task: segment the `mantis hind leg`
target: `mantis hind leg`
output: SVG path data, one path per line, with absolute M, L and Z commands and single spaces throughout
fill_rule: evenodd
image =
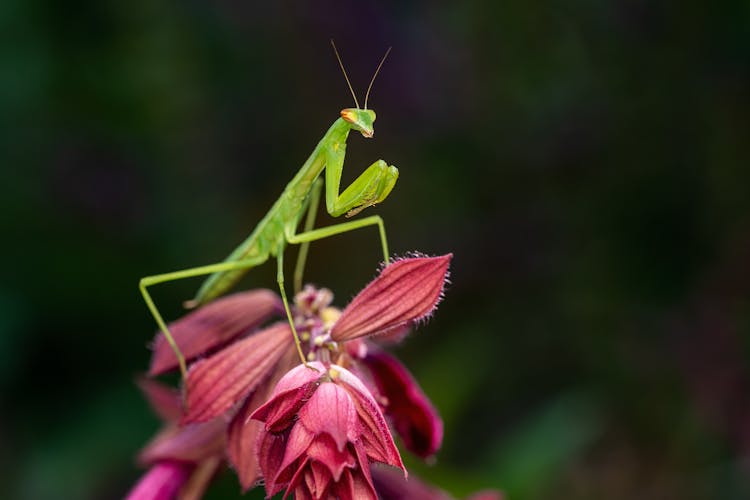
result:
M 337 224 L 288 236 L 287 241 L 294 244 L 304 244 L 321 239 L 355 230 L 360 228 L 377 225 L 379 232 L 385 265 L 389 264 L 389 253 L 388 246 L 384 224 L 382 218 L 376 215 L 360 219 Z
M 322 179 L 318 178 L 313 186 L 307 210 L 307 214 L 303 231 L 308 232 L 312 230 L 314 226 L 319 204 L 322 187 Z M 310 242 L 303 242 L 300 246 L 294 273 L 294 292 L 297 293 L 302 289 L 303 276 Z
M 186 378 L 186 365 L 184 357 L 169 330 L 147 289 L 150 286 L 162 283 L 224 271 L 239 269 L 246 269 L 254 267 L 264 262 L 268 259 L 267 255 L 253 259 L 218 263 L 209 265 L 192 268 L 179 271 L 145 277 L 140 280 L 139 287 L 144 300 L 160 329 L 174 353 L 177 359 L 183 380 Z

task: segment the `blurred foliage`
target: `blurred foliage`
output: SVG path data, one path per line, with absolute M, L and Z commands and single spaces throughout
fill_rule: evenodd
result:
M 454 252 L 453 283 L 435 318 L 397 349 L 446 417 L 446 444 L 433 467 L 410 462 L 414 470 L 460 496 L 482 487 L 506 488 L 512 499 L 738 499 L 750 496 L 750 307 L 748 291 L 750 280 L 750 8 L 748 2 L 538 1 L 392 2 L 353 1 L 273 2 L 138 0 L 134 2 L 6 0 L 0 4 L 0 153 L 3 269 L 0 292 L 0 476 L 4 498 L 117 498 L 140 475 L 132 457 L 158 426 L 131 380 L 146 367 L 153 323 L 136 290 L 138 277 L 220 260 L 253 228 L 350 98 L 327 41 L 334 37 L 360 95 L 386 46 L 395 46 L 369 100 L 378 114 L 375 141 L 351 137 L 344 183 L 380 156 L 401 169 L 401 178 L 388 200 L 374 210 L 385 218 L 393 251 Z M 342 305 L 375 273 L 379 252 L 375 234 L 363 231 L 314 244 L 307 278 L 333 289 Z M 158 288 L 155 299 L 172 319 L 199 283 L 190 280 Z M 240 491 L 231 473 L 224 474 L 209 498 L 232 498 Z M 274 287 L 272 265 L 253 272 L 243 285 Z

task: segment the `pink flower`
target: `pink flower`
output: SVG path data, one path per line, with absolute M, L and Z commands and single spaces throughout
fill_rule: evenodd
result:
M 265 480 L 268 497 L 286 489 L 284 498 L 293 492 L 298 499 L 320 499 L 333 497 L 343 499 L 377 499 L 369 471 L 370 462 L 382 462 L 399 468 L 406 472 L 378 405 L 368 390 L 356 376 L 344 368 L 336 365 L 313 362 L 308 367 L 301 365 L 292 370 L 279 381 L 269 401 L 254 412 L 251 417 L 265 423 L 259 439 L 259 459 Z
M 300 365 L 292 340 L 292 330 L 285 319 L 266 327 L 260 327 L 266 320 L 283 315 L 278 296 L 265 290 L 240 293 L 217 300 L 169 325 L 190 366 L 185 382 L 183 407 L 170 410 L 167 420 L 171 423 L 141 452 L 141 462 L 154 467 L 152 485 L 172 476 L 175 483 L 185 480 L 173 463 L 188 464 L 187 477 L 197 477 L 199 468 L 213 460 L 217 468 L 224 455 L 237 472 L 244 491 L 263 477 L 269 496 L 284 489 L 301 500 L 332 494 L 344 498 L 375 498 L 369 465 L 378 461 L 404 469 L 382 412 L 388 417 L 408 448 L 423 458 L 435 454 L 442 440 L 442 420 L 413 378 L 399 362 L 366 339 L 376 335 L 383 341 L 401 340 L 412 326 L 428 318 L 441 299 L 451 255 L 436 257 L 416 256 L 397 260 L 383 270 L 342 312 L 330 306 L 333 296 L 329 290 L 308 287 L 295 297 L 293 312 L 295 326 L 312 369 Z M 160 335 L 156 337 L 150 373 L 154 375 L 176 368 L 176 359 Z M 217 458 L 215 444 L 226 454 Z
M 202 422 L 224 415 L 230 415 L 228 443 L 230 461 L 237 470 L 244 489 L 249 489 L 260 476 L 254 446 L 260 425 L 248 418 L 257 407 L 265 401 L 276 380 L 296 363 L 292 343 L 292 332 L 287 322 L 281 321 L 235 341 L 206 359 L 196 361 L 189 368 L 186 384 L 186 411 L 182 418 L 182 424 Z M 295 296 L 295 322 L 309 358 L 328 360 L 337 356 L 344 365 L 357 363 L 356 357 L 349 356 L 347 347 L 338 347 L 338 341 L 345 343 L 361 343 L 360 337 L 396 332 L 424 319 L 433 311 L 441 297 L 451 255 L 437 257 L 415 257 L 399 260 L 386 267 L 341 313 L 329 306 L 333 297 L 329 291 L 309 288 Z M 415 382 L 402 367 L 400 380 L 408 394 L 421 394 L 422 398 L 399 400 L 394 394 L 400 389 L 393 384 L 376 384 L 372 389 L 382 386 L 384 398 L 395 403 L 385 407 L 388 414 L 400 423 L 395 427 L 402 435 L 408 447 L 421 456 L 431 455 L 438 449 L 442 438 L 442 422 Z M 406 411 L 409 401 L 417 401 L 422 406 L 415 411 Z M 235 324 L 243 321 L 224 319 L 219 324 Z M 408 419 L 418 415 L 421 420 L 409 423 Z M 184 329 L 191 325 L 186 316 Z M 385 394 L 386 387 L 392 389 L 392 393 Z

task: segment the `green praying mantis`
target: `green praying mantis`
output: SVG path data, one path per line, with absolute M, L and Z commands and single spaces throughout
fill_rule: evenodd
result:
M 294 273 L 294 286 L 297 291 L 301 288 L 303 273 L 310 242 L 369 226 L 378 226 L 385 264 L 389 263 L 389 253 L 384 224 L 381 217 L 376 215 L 313 230 L 323 183 L 320 175 L 325 168 L 325 198 L 327 211 L 332 217 L 352 216 L 367 208 L 383 201 L 390 193 L 398 179 L 398 169 L 379 159 L 371 165 L 340 194 L 340 184 L 348 135 L 353 130 L 360 132 L 364 138 L 373 138 L 376 113 L 367 107 L 370 90 L 376 77 L 391 49 L 387 50 L 380 62 L 367 89 L 363 108 L 360 107 L 335 45 L 331 39 L 334 52 L 355 102 L 356 108 L 344 108 L 306 161 L 265 216 L 246 239 L 223 262 L 141 278 L 139 287 L 144 300 L 176 357 L 184 380 L 187 372 L 185 359 L 148 292 L 150 286 L 186 278 L 209 275 L 192 300 L 186 302 L 186 307 L 196 307 L 205 304 L 226 292 L 252 268 L 261 265 L 272 257 L 277 259 L 277 283 L 293 335 L 296 348 L 302 363 L 306 362 L 290 310 L 284 286 L 284 252 L 287 244 L 299 244 L 300 248 Z M 303 231 L 298 233 L 298 227 L 305 212 L 307 212 Z

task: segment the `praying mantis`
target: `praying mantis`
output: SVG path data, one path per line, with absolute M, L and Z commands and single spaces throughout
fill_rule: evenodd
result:
M 343 109 L 293 179 L 289 182 L 279 198 L 247 238 L 222 262 L 141 278 L 139 285 L 140 293 L 177 359 L 183 380 L 187 374 L 185 359 L 147 289 L 154 285 L 187 278 L 208 275 L 194 298 L 186 303 L 187 307 L 200 306 L 225 293 L 251 269 L 264 263 L 272 257 L 277 259 L 277 282 L 285 310 L 293 335 L 296 349 L 303 364 L 307 364 L 289 307 L 284 285 L 284 252 L 287 244 L 299 244 L 300 248 L 294 273 L 294 284 L 296 292 L 300 289 L 310 242 L 369 226 L 378 226 L 385 265 L 389 263 L 389 252 L 383 220 L 378 214 L 313 230 L 323 183 L 320 175 L 325 168 L 325 198 L 327 212 L 334 217 L 355 215 L 364 209 L 382 202 L 391 193 L 399 174 L 398 169 L 379 159 L 371 165 L 341 193 L 340 186 L 347 140 L 350 131 L 355 130 L 367 138 L 373 138 L 376 113 L 366 106 L 375 79 L 391 49 L 387 50 L 380 62 L 367 89 L 363 108 L 360 107 L 335 45 L 331 39 L 334 52 L 355 102 L 356 108 Z M 303 232 L 296 232 L 305 212 L 307 212 Z

